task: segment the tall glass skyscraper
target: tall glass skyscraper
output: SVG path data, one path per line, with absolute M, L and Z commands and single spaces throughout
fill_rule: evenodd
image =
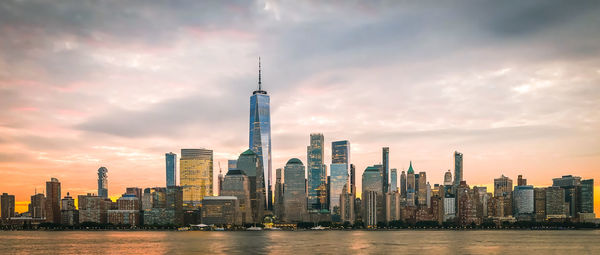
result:
M 108 169 L 104 167 L 100 167 L 98 170 L 98 196 L 104 198 L 108 198 L 108 181 L 107 177 Z
M 200 205 L 202 200 L 206 196 L 213 196 L 213 151 L 205 149 L 181 149 L 180 168 L 180 184 L 183 188 L 183 203 L 189 207 L 195 207 Z
M 323 159 L 324 151 L 324 136 L 320 133 L 310 134 L 310 144 L 307 148 L 308 174 L 308 209 L 314 211 L 327 210 L 329 209 L 327 205 L 326 170 Z
M 455 161 L 454 186 L 459 186 L 461 181 L 463 180 L 463 154 L 457 151 L 455 151 L 454 156 Z
M 261 70 L 260 57 L 259 59 L 259 71 L 258 90 L 254 91 L 250 99 L 250 110 L 249 133 L 249 146 L 258 156 L 261 163 L 264 181 L 264 188 L 266 192 L 265 200 L 265 204 L 268 210 L 271 210 L 272 206 L 272 194 L 271 189 L 272 181 L 271 168 L 272 170 L 271 153 L 271 136 L 270 113 L 270 98 L 266 91 L 262 90 L 261 75 Z
M 382 150 L 382 160 L 383 168 L 382 166 L 383 172 L 383 192 L 385 193 L 389 192 L 389 147 L 383 147 Z
M 171 152 L 165 154 L 166 166 L 166 186 L 168 187 L 172 186 L 176 186 L 176 165 L 177 155 Z
M 331 165 L 330 170 L 331 171 L 329 188 L 330 194 L 330 210 L 332 215 L 332 219 L 334 222 L 338 222 L 341 220 L 340 207 L 340 198 L 343 192 L 344 187 L 348 188 L 348 166 L 345 164 L 336 163 Z
M 390 181 L 390 192 L 394 192 L 398 190 L 398 182 L 397 169 L 393 168 L 390 173 L 391 178 Z
M 341 141 L 336 141 L 332 142 L 332 164 L 345 164 L 350 165 L 350 145 L 349 141 L 345 140 Z

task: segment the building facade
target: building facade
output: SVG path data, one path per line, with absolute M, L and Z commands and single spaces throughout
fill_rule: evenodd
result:
M 298 158 L 292 158 L 287 163 L 284 169 L 284 209 L 283 222 L 298 222 L 305 221 L 307 213 L 307 205 L 306 182 L 305 176 L 306 172 L 303 164 Z
M 177 154 L 170 152 L 165 154 L 166 175 L 166 185 L 167 187 L 172 186 L 176 186 L 176 170 Z
M 107 175 L 108 171 L 106 167 L 100 167 L 98 170 L 98 196 L 104 198 L 108 198 L 108 179 Z
M 46 221 L 49 222 L 58 224 L 61 223 L 60 198 L 61 200 L 61 184 L 57 178 L 51 178 L 51 180 L 46 183 L 46 206 L 45 204 Z
M 206 149 L 181 149 L 180 168 L 180 184 L 183 188 L 183 195 L 184 207 L 193 208 L 200 206 L 204 196 L 211 196 L 213 193 L 213 151 Z
M 310 136 L 310 144 L 307 148 L 307 160 L 308 182 L 308 210 L 312 212 L 320 212 L 323 210 L 328 210 L 329 208 L 327 204 L 327 192 L 326 183 L 327 177 L 326 168 L 324 164 L 324 136 L 320 133 L 312 133 Z

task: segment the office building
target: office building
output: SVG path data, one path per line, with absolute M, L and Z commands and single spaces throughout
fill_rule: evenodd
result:
M 103 224 L 108 222 L 108 211 L 111 207 L 112 203 L 111 201 L 102 197 L 92 194 L 88 193 L 87 195 L 79 195 L 78 197 L 79 219 L 80 223 L 89 222 L 99 223 Z
M 240 154 L 237 161 L 238 170 L 242 171 L 248 176 L 250 188 L 250 204 L 252 211 L 253 222 L 261 222 L 265 211 L 268 206 L 267 194 L 264 183 L 265 181 L 263 174 L 261 163 L 257 154 L 253 150 L 249 149 Z
M 463 180 L 463 154 L 457 151 L 455 151 L 454 154 L 455 165 L 454 180 L 454 184 L 455 186 L 459 186 L 461 181 Z
M 578 201 L 577 212 L 580 213 L 594 213 L 594 179 L 588 179 L 580 181 L 580 185 L 577 190 L 577 198 L 578 196 L 577 203 Z
M 367 226 L 375 226 L 380 221 L 385 221 L 385 205 L 383 189 L 383 174 L 382 167 L 378 166 L 370 166 L 365 169 L 362 176 L 362 205 L 363 211 L 362 215 L 363 221 Z
M 0 218 L 3 219 L 8 219 L 14 217 L 15 217 L 15 197 L 14 195 L 10 195 L 6 193 L 3 193 L 0 197 L 0 204 L 1 208 L 0 213 Z
M 29 213 L 33 219 L 45 219 L 46 215 L 45 212 L 46 202 L 46 198 L 43 194 L 39 193 L 32 196 L 31 195 L 30 203 L 28 206 Z
M 270 211 L 272 207 L 272 194 L 271 190 L 272 180 L 271 171 L 272 167 L 271 156 L 271 142 L 270 107 L 270 97 L 266 91 L 262 90 L 261 72 L 260 59 L 259 61 L 259 69 L 258 90 L 254 91 L 250 99 L 249 143 L 249 148 L 256 153 L 259 161 L 260 171 L 261 173 L 256 175 L 263 179 L 262 187 L 256 190 L 264 190 L 266 195 L 261 198 L 266 200 L 259 203 L 263 204 Z M 249 177 L 251 175 L 247 173 Z
M 450 170 L 450 168 L 444 175 L 444 184 L 442 185 L 447 186 L 452 186 L 453 182 L 452 178 L 452 174 Z
M 412 166 L 412 162 L 410 162 L 409 168 L 407 172 L 406 191 L 406 196 L 407 206 L 416 206 L 415 195 L 416 190 L 415 189 L 416 183 L 414 171 Z
M 546 218 L 565 218 L 569 213 L 569 203 L 565 201 L 565 190 L 557 186 L 554 186 L 546 188 Z
M 241 218 L 242 217 L 238 217 L 239 212 L 239 208 L 238 201 L 236 196 L 205 196 L 202 202 L 203 206 L 202 209 L 202 223 L 208 225 L 242 225 Z
M 46 183 L 46 206 L 45 204 L 46 221 L 49 222 L 58 224 L 61 223 L 60 207 L 61 191 L 61 186 L 59 180 L 55 178 L 51 178 L 51 180 Z
M 332 217 L 332 221 L 337 222 L 341 221 L 341 200 L 344 193 L 344 189 L 348 187 L 348 168 L 347 164 L 343 163 L 338 163 L 334 164 L 331 164 L 330 169 L 331 172 L 329 186 L 330 204 L 329 204 Z
M 165 154 L 166 172 L 166 185 L 167 187 L 172 186 L 176 186 L 176 170 L 177 154 L 170 152 Z
M 68 191 L 66 196 L 61 200 L 61 224 L 71 226 L 79 223 L 79 212 L 76 208 L 75 203 L 75 201 L 70 195 Z
M 509 195 L 512 191 L 513 182 L 510 178 L 503 175 L 499 178 L 495 178 L 494 181 L 494 196 L 496 197 Z
M 428 200 L 427 191 L 426 172 L 419 172 L 418 183 L 417 197 L 419 206 L 426 206 L 427 204 L 427 198 Z
M 347 164 L 347 166 L 349 166 L 351 161 L 350 160 L 350 145 L 349 141 L 345 140 L 341 141 L 336 141 L 332 142 L 332 164 Z
M 517 181 L 518 185 L 519 186 L 526 186 L 527 184 L 527 179 L 524 179 L 522 175 L 518 175 L 518 180 L 517 178 L 518 182 Z
M 317 133 L 312 133 L 310 136 L 310 144 L 307 148 L 307 156 L 308 186 L 308 210 L 314 212 L 320 212 L 323 210 L 328 211 L 329 208 L 326 201 L 327 195 L 326 181 L 327 179 L 326 168 L 324 164 L 324 138 L 323 134 Z
M 250 181 L 248 177 L 242 170 L 236 169 L 230 169 L 227 173 L 223 181 L 223 187 L 221 191 L 221 196 L 234 196 L 237 198 L 238 210 L 238 214 L 236 215 L 239 219 L 235 220 L 244 224 L 253 222 L 251 205 L 250 198 Z
M 543 222 L 546 218 L 546 188 L 534 188 L 534 207 L 535 221 L 538 222 Z
M 183 188 L 183 202 L 185 207 L 192 208 L 199 207 L 204 196 L 211 196 L 213 193 L 213 151 L 205 149 L 181 149 L 180 168 L 180 184 Z
M 581 177 L 569 175 L 565 175 L 560 178 L 553 178 L 553 186 L 560 187 L 564 189 L 565 193 L 565 202 L 568 203 L 568 216 L 573 217 L 577 216 L 577 187 L 581 185 Z
M 382 150 L 382 157 L 383 183 L 383 192 L 385 193 L 389 192 L 389 182 L 390 184 L 389 177 L 389 147 L 383 147 Z
M 534 191 L 533 186 L 527 185 L 529 186 L 515 186 L 514 188 L 513 197 L 514 201 L 513 205 L 514 211 L 514 216 L 519 220 L 531 220 L 534 213 Z
M 398 191 L 398 180 L 397 169 L 394 168 L 390 170 L 390 192 L 394 192 Z
M 402 171 L 401 173 L 400 180 L 400 192 L 401 196 L 405 198 L 406 197 L 407 181 L 407 176 L 405 172 L 406 171 Z
M 283 222 L 298 222 L 305 221 L 307 212 L 306 210 L 307 206 L 306 181 L 305 176 L 306 172 L 303 164 L 298 158 L 292 158 L 287 163 L 284 169 L 284 209 Z

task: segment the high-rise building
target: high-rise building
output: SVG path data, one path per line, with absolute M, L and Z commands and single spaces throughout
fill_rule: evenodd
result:
M 75 206 L 75 201 L 70 195 L 68 191 L 66 196 L 61 200 L 61 224 L 66 225 L 74 225 L 79 223 L 79 215 L 78 211 Z
M 268 205 L 266 197 L 267 195 L 264 184 L 265 179 L 264 178 L 260 159 L 256 153 L 253 150 L 249 149 L 240 154 L 237 161 L 237 165 L 238 169 L 244 172 L 248 176 L 250 184 L 250 204 L 252 211 L 253 222 L 261 222 L 265 211 Z
M 535 221 L 539 222 L 543 222 L 546 218 L 546 188 L 534 188 L 534 205 Z
M 262 190 L 264 189 L 266 194 L 267 195 L 262 198 L 265 199 L 264 204 L 269 211 L 272 207 L 271 187 L 272 183 L 271 171 L 272 167 L 271 156 L 271 142 L 270 107 L 270 98 L 266 91 L 262 90 L 260 58 L 259 60 L 259 69 L 258 90 L 254 91 L 250 99 L 249 143 L 250 149 L 255 152 L 260 162 L 261 174 L 256 176 L 261 176 L 264 178 Z
M 345 140 L 341 141 L 336 141 L 332 142 L 332 164 L 345 164 L 350 165 L 350 145 L 349 141 Z
M 582 180 L 577 190 L 577 195 L 578 199 L 577 200 L 578 204 L 577 208 L 579 213 L 594 213 L 594 179 L 588 179 L 586 180 Z
M 46 202 L 46 198 L 43 194 L 39 193 L 32 196 L 31 195 L 31 200 L 29 206 L 28 205 L 29 212 L 32 218 L 37 219 L 44 219 L 46 216 L 45 212 Z
M 125 194 L 122 195 L 132 195 L 138 198 L 139 206 L 140 209 L 138 210 L 142 210 L 143 206 L 142 203 L 143 195 L 143 191 L 141 188 L 135 187 L 127 187 L 126 190 Z
M 10 195 L 6 193 L 3 193 L 0 197 L 0 206 L 1 204 L 0 217 L 2 219 L 7 219 L 11 218 L 15 216 L 15 197 L 14 195 Z
M 568 204 L 568 208 L 569 216 L 573 217 L 577 216 L 577 187 L 581 185 L 581 177 L 569 175 L 565 175 L 560 178 L 553 178 L 553 186 L 560 187 L 564 189 L 565 193 L 565 200 Z
M 454 180 L 454 186 L 459 186 L 461 181 L 463 180 L 463 154 L 457 151 L 455 151 L 454 154 L 455 165 Z
M 531 220 L 534 213 L 534 191 L 533 186 L 527 185 L 529 186 L 515 186 L 514 188 L 513 197 L 514 201 L 513 205 L 514 211 L 514 216 L 518 219 Z
M 405 172 L 406 171 L 402 171 L 401 173 L 400 180 L 400 190 L 401 196 L 405 198 L 406 197 L 407 181 L 407 176 Z
M 59 180 L 55 178 L 51 178 L 51 180 L 46 183 L 46 206 L 45 204 L 46 221 L 49 222 L 59 224 L 61 221 L 60 208 L 61 186 Z
M 499 178 L 495 178 L 494 181 L 494 195 L 495 197 L 504 196 L 510 194 L 512 190 L 513 182 L 510 178 L 503 175 Z
M 108 223 L 108 211 L 111 207 L 112 202 L 108 199 L 88 193 L 87 195 L 79 195 L 78 197 L 79 219 L 80 223 L 86 222 L 103 223 Z
M 328 210 L 326 198 L 327 197 L 326 180 L 327 177 L 326 170 L 324 163 L 324 136 L 320 133 L 312 133 L 310 136 L 310 144 L 307 148 L 307 154 L 308 186 L 308 210 L 319 212 L 322 210 Z
M 518 175 L 518 186 L 526 186 L 527 184 L 527 179 L 524 179 L 522 175 Z
M 247 175 L 241 170 L 235 169 L 230 169 L 227 173 L 223 180 L 223 186 L 221 192 L 221 196 L 233 196 L 237 197 L 239 209 L 238 210 L 238 221 L 244 224 L 253 222 L 252 217 L 252 209 L 250 205 L 250 181 Z
M 444 178 L 444 184 L 442 185 L 447 186 L 452 186 L 453 182 L 452 178 L 452 174 L 450 170 L 450 169 L 445 173 Z
M 283 221 L 288 222 L 298 222 L 305 221 L 307 208 L 306 185 L 305 175 L 306 173 L 303 163 L 297 158 L 292 158 L 287 163 L 284 169 L 284 210 Z
M 407 206 L 415 206 L 416 204 L 415 197 L 416 199 L 416 181 L 414 171 L 412 166 L 412 162 L 410 162 L 409 168 L 407 172 L 406 191 L 406 200 Z
M 569 204 L 565 200 L 565 190 L 557 186 L 553 186 L 551 187 L 547 187 L 545 191 L 546 191 L 546 203 L 545 208 L 546 218 L 565 218 L 568 214 Z
M 283 169 L 281 168 L 277 168 L 276 171 L 276 178 L 274 190 L 274 207 L 273 205 L 274 214 L 277 218 L 282 219 L 284 210 L 283 197 L 283 181 L 282 177 L 283 177 L 282 173 Z
M 239 208 L 238 201 L 236 196 L 208 196 L 204 198 L 203 202 L 202 215 L 202 220 L 203 224 L 212 225 L 239 225 L 242 223 L 240 217 L 238 217 L 239 212 Z
M 394 192 L 398 191 L 398 180 L 397 169 L 393 168 L 390 173 L 391 178 L 390 179 L 390 192 Z
M 234 169 L 238 169 L 237 164 L 237 160 L 228 160 L 228 171 Z
M 165 154 L 166 170 L 166 185 L 167 187 L 172 186 L 176 186 L 176 167 L 177 155 L 174 153 L 170 152 Z
M 383 172 L 383 192 L 385 193 L 389 192 L 389 185 L 390 181 L 389 180 L 389 147 L 383 147 L 382 150 L 382 160 L 383 168 L 382 166 Z
M 341 207 L 340 209 L 341 202 L 341 198 L 344 192 L 344 188 L 348 186 L 348 166 L 343 163 L 337 163 L 331 164 L 330 171 L 331 171 L 329 187 L 330 203 L 330 210 L 332 217 L 332 221 L 337 222 L 341 222 Z
M 100 167 L 98 170 L 98 196 L 104 198 L 108 198 L 108 179 L 107 175 L 108 171 L 106 167 Z
M 367 226 L 375 226 L 380 221 L 385 221 L 385 205 L 383 189 L 383 172 L 380 166 L 369 166 L 364 170 L 362 177 L 362 198 L 363 220 Z
M 180 184 L 183 188 L 183 202 L 186 207 L 196 207 L 201 204 L 203 197 L 213 195 L 213 151 L 206 149 L 181 149 L 180 168 Z
M 418 188 L 417 192 L 418 204 L 419 206 L 423 206 L 427 205 L 427 189 L 426 172 L 419 172 L 418 183 Z

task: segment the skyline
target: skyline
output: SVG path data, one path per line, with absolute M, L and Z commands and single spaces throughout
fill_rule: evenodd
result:
M 403 4 L 350 5 L 337 9 L 328 4 L 256 2 L 245 5 L 212 6 L 219 13 L 240 13 L 239 20 L 220 21 L 218 15 L 192 15 L 203 8 L 190 2 L 188 7 L 149 5 L 129 13 L 111 14 L 111 4 L 90 6 L 79 3 L 65 7 L 44 8 L 28 2 L 0 4 L 0 31 L 10 39 L 0 42 L 0 168 L 4 178 L 18 181 L 0 183 L 0 191 L 15 194 L 18 202 L 28 201 L 35 187 L 39 190 L 52 176 L 62 181 L 63 193 L 82 194 L 95 190 L 98 167 L 105 166 L 109 169 L 109 197 L 122 193 L 126 186 L 152 187 L 164 185 L 164 153 L 185 148 L 205 148 L 215 151 L 214 180 L 218 173 L 218 161 L 224 166 L 247 148 L 248 97 L 256 87 L 256 56 L 263 56 L 263 86 L 271 97 L 273 172 L 292 157 L 305 161 L 310 132 L 324 133 L 324 164 L 330 166 L 332 141 L 347 140 L 352 143 L 352 163 L 356 164 L 358 190 L 365 167 L 381 163 L 381 147 L 390 147 L 389 169 L 406 170 L 411 160 L 416 172 L 425 171 L 432 183 L 442 183 L 447 168 L 453 170 L 453 150 L 464 153 L 464 178 L 472 185 L 490 185 L 501 173 L 514 179 L 521 173 L 534 185 L 549 186 L 554 178 L 569 174 L 598 179 L 600 163 L 600 106 L 600 60 L 598 56 L 598 6 L 564 6 L 572 15 L 529 19 L 528 14 L 561 6 L 523 3 L 521 13 L 514 14 L 511 6 L 442 6 Z M 499 7 L 493 16 L 464 15 L 467 8 L 483 10 Z M 83 13 L 94 16 L 81 25 L 61 16 L 75 17 Z M 41 19 L 25 19 L 30 14 L 35 6 Z M 163 14 L 163 23 L 149 19 L 150 14 Z M 347 11 L 362 19 L 344 18 Z M 401 17 L 403 7 L 414 14 Z M 468 26 L 475 19 L 487 21 Z M 596 194 L 596 213 L 600 205 Z

